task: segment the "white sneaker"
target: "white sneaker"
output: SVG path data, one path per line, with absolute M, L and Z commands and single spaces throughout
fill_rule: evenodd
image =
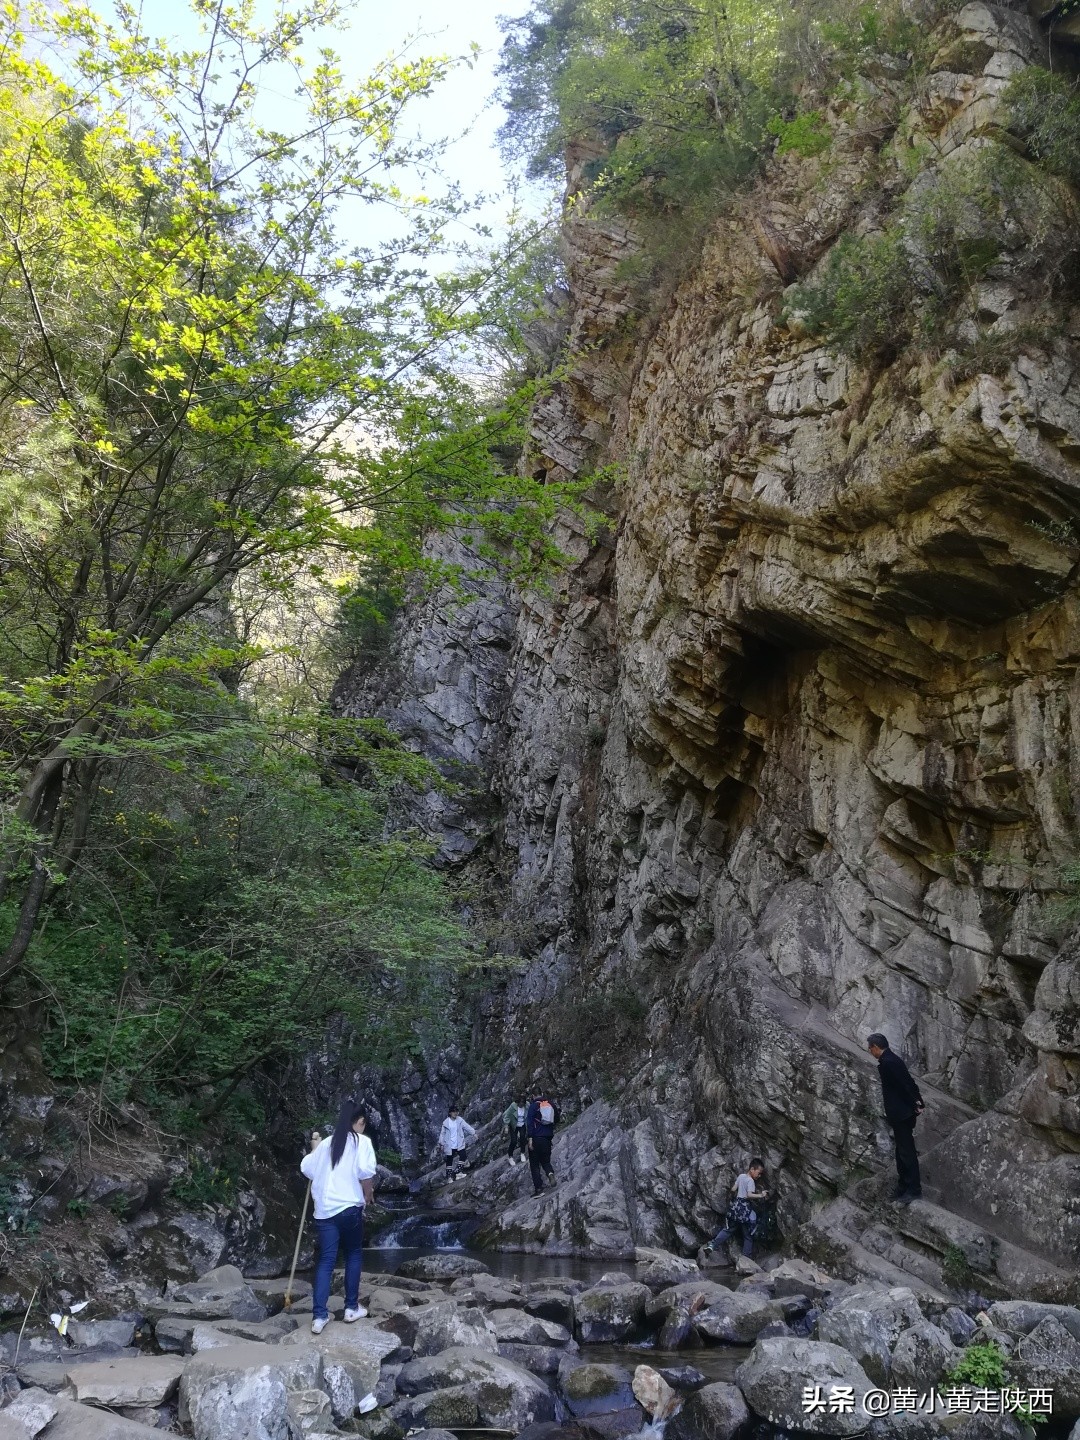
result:
M 317 1335 L 321 1334 L 329 1322 L 329 1318 L 318 1318 L 312 1320 L 311 1329 L 312 1334 Z
M 355 1308 L 346 1308 L 343 1314 L 343 1319 L 344 1323 L 352 1323 L 361 1318 L 365 1318 L 369 1315 L 367 1309 L 361 1305 Z
M 357 1409 L 358 1414 L 367 1414 L 378 1407 L 378 1402 L 374 1394 L 369 1393 L 358 1402 Z

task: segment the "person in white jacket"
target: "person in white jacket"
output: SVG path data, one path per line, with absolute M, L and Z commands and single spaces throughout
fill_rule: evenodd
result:
M 438 1144 L 444 1156 L 447 1177 L 452 1175 L 455 1162 L 459 1157 L 463 1171 L 467 1167 L 466 1150 L 468 1142 L 475 1138 L 476 1132 L 461 1116 L 455 1102 L 448 1107 L 448 1114 L 442 1123 Z
M 351 1323 L 367 1315 L 358 1298 L 362 1266 L 364 1205 L 372 1199 L 376 1164 L 374 1148 L 366 1133 L 367 1113 L 364 1107 L 351 1100 L 342 1106 L 332 1135 L 321 1141 L 315 1133 L 311 1152 L 301 1160 L 301 1172 L 310 1180 L 317 1240 L 317 1257 L 313 1285 L 313 1333 L 319 1335 L 329 1321 L 328 1302 L 339 1246 L 344 1252 L 345 1323 Z

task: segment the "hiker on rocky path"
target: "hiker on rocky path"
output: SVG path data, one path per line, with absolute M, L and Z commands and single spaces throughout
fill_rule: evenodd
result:
M 312 1334 L 320 1334 L 329 1321 L 328 1301 L 339 1248 L 344 1251 L 344 1323 L 351 1323 L 367 1315 L 358 1298 L 362 1263 L 364 1206 L 371 1201 L 377 1162 L 372 1144 L 365 1132 L 368 1117 L 366 1108 L 352 1100 L 342 1104 L 332 1135 L 323 1140 L 313 1132 L 311 1152 L 302 1159 L 300 1169 L 310 1181 L 317 1241 L 317 1257 L 313 1281 Z
M 438 1145 L 444 1157 L 447 1178 L 460 1178 L 468 1168 L 467 1145 L 476 1135 L 476 1130 L 461 1117 L 458 1106 L 455 1102 L 450 1104 L 447 1116 L 442 1123 Z M 454 1167 L 458 1166 L 457 1175 Z
M 511 1101 L 503 1115 L 503 1123 L 507 1131 L 508 1143 L 507 1157 L 511 1165 L 526 1163 L 528 1156 L 528 1136 L 526 1126 L 527 1105 L 525 1095 L 521 1094 Z
M 893 1131 L 898 1182 L 893 1198 L 901 1204 L 907 1204 L 921 1196 L 921 1175 L 914 1139 L 914 1126 L 925 1107 L 921 1094 L 904 1061 L 890 1047 L 886 1036 L 876 1032 L 867 1038 L 869 1053 L 877 1059 L 886 1119 Z
M 551 1152 L 554 1132 L 560 1117 L 559 1106 L 540 1092 L 530 1102 L 526 1116 L 526 1127 L 529 1162 L 535 1196 L 543 1193 L 542 1171 L 546 1175 L 547 1183 L 554 1187 L 556 1181 L 551 1161 Z
M 769 1198 L 767 1189 L 760 1184 L 764 1171 L 764 1163 L 760 1158 L 754 1157 L 745 1171 L 738 1175 L 730 1188 L 731 1200 L 727 1209 L 724 1226 L 704 1248 L 707 1254 L 720 1249 L 733 1237 L 741 1237 L 742 1254 L 748 1258 L 752 1255 L 758 1220 L 755 1204 L 763 1205 Z

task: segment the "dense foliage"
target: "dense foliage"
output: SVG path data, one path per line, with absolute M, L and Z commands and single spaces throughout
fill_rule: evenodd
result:
M 346 24 L 344 5 L 315 0 L 260 24 L 254 0 L 191 0 L 199 40 L 184 49 L 146 34 L 137 11 L 121 3 L 110 25 L 77 3 L 30 3 L 0 13 L 0 749 L 5 789 L 0 798 L 0 983 L 48 1009 L 47 1061 L 59 1077 L 115 1097 L 172 1086 L 217 1106 L 257 1062 L 296 1045 L 338 1011 L 359 1019 L 370 1054 L 407 1043 L 445 1005 L 439 987 L 468 949 L 420 839 L 393 831 L 393 789 L 429 779 L 389 736 L 365 727 L 343 734 L 320 715 L 327 675 L 287 693 L 257 657 L 290 614 L 360 571 L 397 596 L 431 526 L 462 526 L 519 571 L 551 557 L 545 524 L 567 493 L 510 476 L 506 462 L 535 389 L 523 365 L 510 374 L 535 284 L 537 240 L 514 226 L 487 254 L 451 258 L 445 225 L 463 210 L 452 190 L 416 196 L 432 158 L 404 129 L 409 104 L 439 82 L 447 61 L 390 58 L 356 83 L 327 49 L 305 61 L 307 32 Z

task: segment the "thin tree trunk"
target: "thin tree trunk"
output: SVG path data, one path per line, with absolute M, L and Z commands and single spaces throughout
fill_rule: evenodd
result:
M 63 784 L 63 771 L 61 767 L 51 773 L 43 792 L 37 819 L 40 837 L 33 849 L 31 876 L 12 938 L 0 962 L 0 988 L 23 961 L 36 927 L 49 875 L 47 864 L 50 836 Z

